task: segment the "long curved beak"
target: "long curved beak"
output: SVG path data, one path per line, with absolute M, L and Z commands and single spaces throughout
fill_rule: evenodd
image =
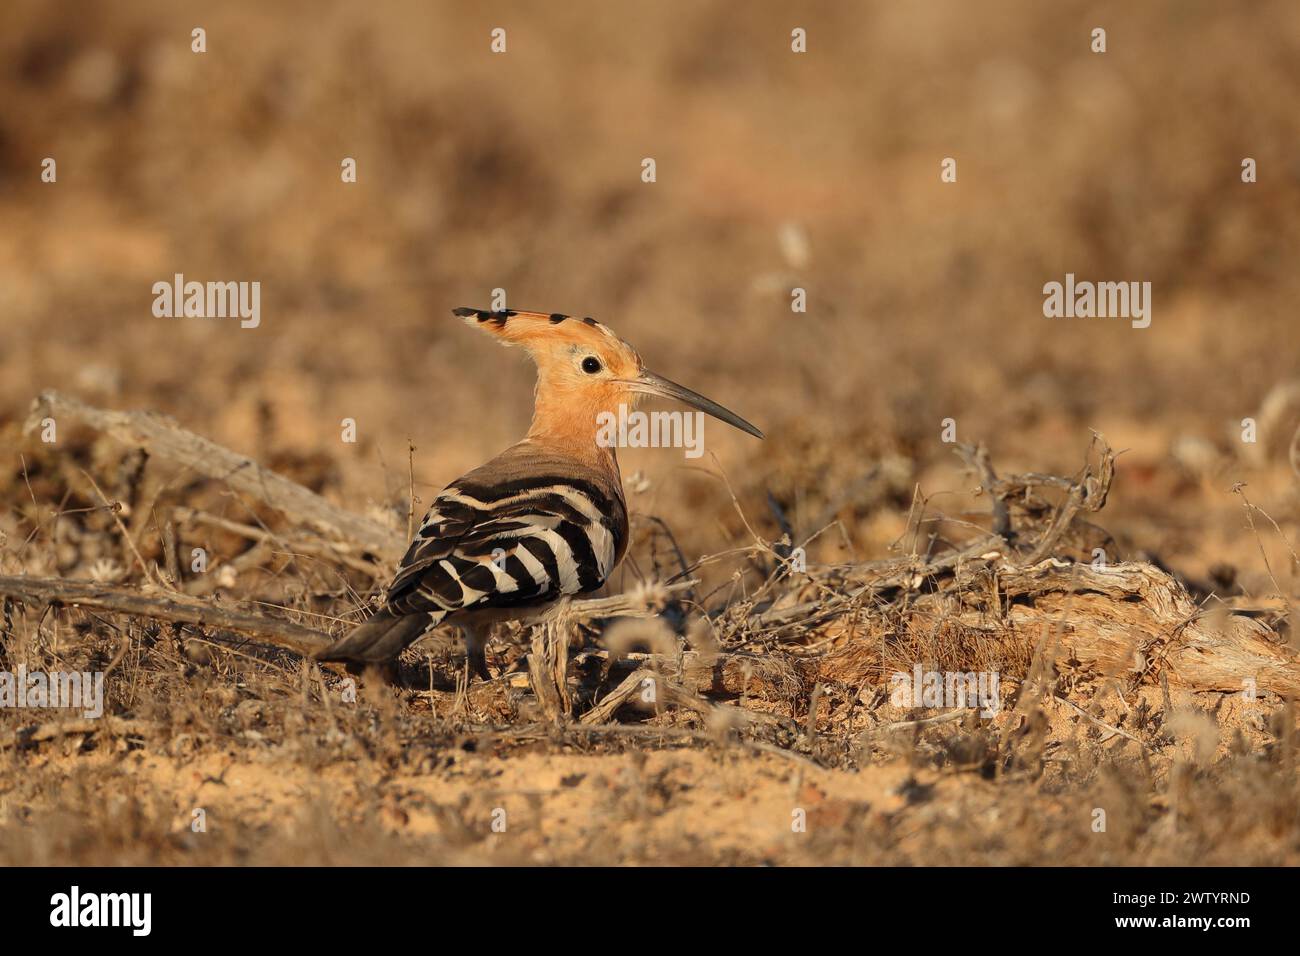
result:
M 758 428 L 726 408 L 706 397 L 690 389 L 649 371 L 642 371 L 636 379 L 623 380 L 622 384 L 634 391 L 675 399 L 700 410 L 717 419 L 760 439 L 765 437 Z

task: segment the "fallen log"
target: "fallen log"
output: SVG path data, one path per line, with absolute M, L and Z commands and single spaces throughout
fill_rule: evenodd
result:
M 0 596 L 16 599 L 30 605 L 94 609 L 245 634 L 306 656 L 328 645 L 331 639 L 329 635 L 282 619 L 230 609 L 175 593 L 151 593 L 138 588 L 100 584 L 96 582 L 31 576 L 0 576 Z
M 1300 696 L 1300 659 L 1265 623 L 1227 608 L 1201 609 L 1180 582 L 1154 565 L 1138 562 L 1101 567 L 1049 559 L 1027 568 L 998 563 L 966 568 L 942 590 L 917 597 L 904 611 L 869 606 L 843 613 L 819 632 L 836 647 L 820 664 L 823 679 L 887 686 L 889 673 L 920 663 L 945 670 L 982 670 L 1001 657 L 1003 674 L 1023 678 L 1008 661 L 1027 660 L 1038 646 L 1048 649 L 1059 670 L 1119 678 L 1133 684 L 1156 681 L 1164 672 L 1172 685 L 1200 691 L 1266 691 L 1286 697 Z M 863 635 L 893 634 L 889 642 Z M 926 640 L 943 632 L 944 640 Z
M 105 434 L 130 447 L 145 450 L 152 457 L 168 460 L 220 481 L 278 511 L 292 522 L 307 526 L 328 540 L 333 548 L 352 554 L 370 554 L 390 561 L 400 556 L 406 543 L 401 533 L 376 521 L 338 507 L 312 491 L 268 469 L 247 456 L 241 455 L 183 428 L 166 416 L 149 412 L 125 412 L 99 409 L 51 390 L 44 392 L 35 400 L 24 429 L 28 433 L 38 428 L 44 419 L 79 422 Z
M 1253 688 L 1287 696 L 1300 696 L 1300 657 L 1276 640 L 1276 633 L 1256 619 L 1226 610 L 1203 610 L 1176 579 L 1153 565 L 1135 562 L 1102 567 L 1047 560 L 1031 567 L 997 569 L 997 581 L 1003 594 L 1013 599 L 1006 616 L 1012 627 L 1032 632 L 1046 630 L 1057 635 L 1065 658 L 1109 676 L 1127 676 L 1138 681 L 1167 669 L 1170 684 L 1201 690 L 1242 691 Z

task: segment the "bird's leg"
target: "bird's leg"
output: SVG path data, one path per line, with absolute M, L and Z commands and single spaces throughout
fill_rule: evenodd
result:
M 461 626 L 466 646 L 466 660 L 465 669 L 467 686 L 474 675 L 478 676 L 486 682 L 492 679 L 486 663 L 485 649 L 487 641 L 488 629 L 471 626 Z

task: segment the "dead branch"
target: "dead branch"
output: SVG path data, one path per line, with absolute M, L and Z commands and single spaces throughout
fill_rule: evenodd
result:
M 310 490 L 267 469 L 254 460 L 231 451 L 176 424 L 172 419 L 152 412 L 123 412 L 98 409 L 54 391 L 45 391 L 35 400 L 24 430 L 33 431 L 45 417 L 80 422 L 134 448 L 144 449 L 153 457 L 169 460 L 210 478 L 218 480 L 282 513 L 289 521 L 309 527 L 330 540 L 332 547 L 354 554 L 371 554 L 388 560 L 400 556 L 405 544 L 400 533 L 368 518 L 339 508 Z
M 0 594 L 34 605 L 90 608 L 244 634 L 307 656 L 328 645 L 331 639 L 327 634 L 280 619 L 225 608 L 177 594 L 151 594 L 137 588 L 100 584 L 96 582 L 26 576 L 0 576 Z
M 1058 508 L 1048 528 L 1042 535 L 1024 563 L 1032 565 L 1038 563 L 1051 554 L 1058 541 L 1081 511 L 1094 512 L 1100 511 L 1104 506 L 1113 480 L 1116 455 L 1101 435 L 1094 434 L 1094 445 L 1099 445 L 1099 459 L 1095 467 L 1091 462 L 1087 463 L 1078 477 L 1072 483 L 1065 499 Z
M 1012 528 L 1009 510 L 1005 498 L 996 492 L 998 478 L 992 466 L 987 448 L 982 443 L 975 446 L 964 444 L 957 444 L 956 450 L 959 455 L 979 476 L 982 491 L 992 498 L 992 530 L 995 535 L 1005 539 L 1010 535 Z
M 621 707 L 646 690 L 651 691 L 654 702 L 693 711 L 715 727 L 732 727 L 741 728 L 752 725 L 774 725 L 781 722 L 767 714 L 743 710 L 733 705 L 712 703 L 678 683 L 667 679 L 650 667 L 642 667 L 630 674 L 595 706 L 582 715 L 579 722 L 585 725 L 599 725 L 609 722 Z
M 543 716 L 550 722 L 560 722 L 566 719 L 572 708 L 567 683 L 568 639 L 567 628 L 557 622 L 551 621 L 535 628 L 528 658 L 530 683 Z
M 188 507 L 177 507 L 172 510 L 177 522 L 203 525 L 236 534 L 258 543 L 269 542 L 288 555 L 305 555 L 324 558 L 340 563 L 374 577 L 378 577 L 387 572 L 382 565 L 356 557 L 350 548 L 341 548 L 334 542 L 300 535 L 286 536 L 267 531 L 256 526 L 230 520 Z
M 1108 736 L 1103 741 L 1111 736 L 1117 735 L 1134 742 L 1145 749 L 1146 745 L 1136 736 L 1120 728 L 1101 720 L 1076 704 L 1059 695 L 1053 695 L 1054 700 L 1070 708 L 1091 722 L 1108 732 Z
M 654 673 L 648 669 L 638 669 L 623 680 L 619 685 L 592 708 L 582 715 L 579 722 L 585 725 L 600 725 L 609 722 L 620 707 L 629 701 L 640 689 L 644 680 L 654 680 Z
M 913 720 L 909 720 L 886 723 L 871 728 L 865 732 L 866 736 L 882 733 L 893 732 L 899 730 L 933 726 L 951 722 L 961 719 L 972 712 L 965 708 L 958 708 L 935 716 Z
M 0 750 L 13 748 L 21 749 L 64 736 L 81 735 L 90 735 L 101 731 L 112 736 L 140 736 L 158 726 L 148 721 L 105 716 L 97 719 L 79 718 L 61 721 L 54 721 L 19 729 L 11 740 L 0 740 Z
M 594 598 L 571 601 L 564 609 L 563 616 L 565 620 L 578 623 L 607 618 L 628 617 L 653 617 L 676 595 L 688 591 L 699 583 L 695 578 L 666 584 L 655 582 L 647 582 L 624 594 L 601 598 Z

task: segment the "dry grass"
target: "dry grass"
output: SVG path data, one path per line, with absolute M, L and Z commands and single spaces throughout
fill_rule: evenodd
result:
M 11 773 L 0 806 L 7 832 L 5 862 L 269 863 L 300 862 L 699 863 L 1034 863 L 1065 853 L 1076 862 L 1292 862 L 1300 842 L 1295 806 L 1295 713 L 1268 690 L 1250 702 L 1237 693 L 1170 687 L 1170 657 L 1138 672 L 1057 645 L 1053 628 L 1016 626 L 1009 608 L 980 606 L 978 627 L 964 622 L 961 607 L 997 581 L 1018 581 L 1014 546 L 1002 544 L 1007 561 L 950 560 L 947 552 L 791 573 L 788 547 L 758 534 L 730 560 L 748 568 L 743 593 L 670 596 L 662 617 L 638 624 L 594 620 L 556 644 L 535 638 L 529 658 L 549 661 L 526 678 L 525 647 L 504 634 L 494 647 L 498 679 L 464 687 L 452 634 L 437 635 L 407 652 L 393 683 L 375 671 L 357 680 L 232 631 L 95 611 L 6 603 L 5 667 L 109 673 L 106 721 L 8 710 L 1 729 Z M 35 442 L 25 482 L 30 498 L 13 506 L 28 533 L 7 561 L 70 575 L 105 567 L 150 592 L 196 589 L 244 556 L 258 555 L 216 598 L 337 634 L 374 590 L 377 575 L 236 540 L 216 547 L 209 572 L 169 580 L 160 517 L 223 493 L 221 481 L 165 482 L 131 541 L 141 488 L 166 462 L 134 466 L 138 453 L 121 449 L 117 461 L 82 431 L 46 460 Z M 998 715 L 895 703 L 889 675 L 913 669 L 998 672 L 1003 682 Z M 1053 587 L 1027 598 L 1076 635 L 1108 616 L 1136 614 L 1141 625 L 1157 611 L 1140 592 L 1104 605 L 1053 606 Z M 1031 507 L 1013 517 L 1004 532 L 1024 556 L 1053 525 L 1050 511 Z M 208 536 L 211 525 L 181 525 L 172 533 L 181 554 Z M 270 512 L 252 516 L 272 541 L 291 531 Z M 1276 641 L 1286 634 L 1286 611 L 1270 615 Z M 42 518 L 41 494 L 62 503 L 57 514 Z M 79 463 L 93 457 L 102 480 L 92 483 Z M 639 700 L 647 679 L 660 690 L 653 704 Z M 1098 808 L 1107 815 L 1104 833 L 1091 829 Z M 564 692 L 541 696 L 557 673 Z

